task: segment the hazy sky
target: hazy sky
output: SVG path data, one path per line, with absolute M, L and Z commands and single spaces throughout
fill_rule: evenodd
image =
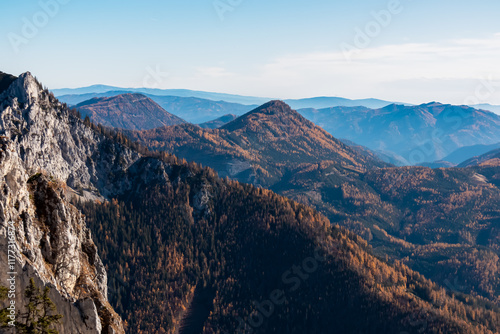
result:
M 325 95 L 352 98 L 376 98 L 414 103 L 436 101 L 459 104 L 475 102 L 500 103 L 500 2 L 496 0 L 469 1 L 433 0 L 370 1 L 294 0 L 50 0 L 36 1 L 2 0 L 0 7 L 0 71 L 16 74 L 29 70 L 50 88 L 77 87 L 95 84 L 106 84 L 124 87 L 182 88 L 278 98 L 296 98 Z

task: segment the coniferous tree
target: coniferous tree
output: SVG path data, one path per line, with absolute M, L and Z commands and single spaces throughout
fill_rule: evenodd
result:
M 58 334 L 59 332 L 53 328 L 55 324 L 58 324 L 63 315 L 58 314 L 56 307 L 49 297 L 50 288 L 46 286 L 42 292 L 36 285 L 33 278 L 31 277 L 29 285 L 26 289 L 25 296 L 28 301 L 26 308 L 26 312 L 20 315 L 20 317 L 24 322 L 17 322 L 16 326 L 18 333 L 25 334 Z

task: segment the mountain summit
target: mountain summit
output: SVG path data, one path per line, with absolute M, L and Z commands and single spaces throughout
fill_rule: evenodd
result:
M 301 166 L 327 161 L 337 166 L 336 173 L 341 170 L 362 172 L 369 168 L 389 166 L 373 156 L 363 155 L 358 153 L 306 119 L 282 101 L 271 101 L 245 114 L 215 130 L 204 129 L 191 125 L 181 125 L 128 133 L 134 138 L 155 149 L 165 150 L 186 159 L 194 160 L 214 168 L 222 175 L 228 175 L 244 182 L 270 186 L 281 179 L 284 175 Z
M 307 120 L 288 105 L 284 101 L 275 100 L 267 103 L 243 115 L 220 128 L 231 132 L 236 130 L 245 128 L 249 129 L 259 127 L 269 126 L 285 130 L 293 130 L 298 126 L 309 125 Z

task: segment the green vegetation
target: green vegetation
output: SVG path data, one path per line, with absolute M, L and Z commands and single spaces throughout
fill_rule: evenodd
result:
M 23 334 L 59 334 L 57 330 L 53 329 L 54 325 L 59 323 L 63 315 L 57 314 L 56 306 L 49 297 L 50 288 L 46 286 L 42 292 L 36 285 L 32 277 L 29 284 L 24 293 L 27 303 L 24 308 L 25 312 L 23 313 L 19 312 L 16 316 L 15 329 L 16 333 Z M 7 307 L 0 312 L 0 321 L 3 328 L 9 328 L 8 324 L 10 320 L 7 316 L 9 312 Z M 0 286 L 0 300 L 6 300 L 8 290 L 6 287 Z

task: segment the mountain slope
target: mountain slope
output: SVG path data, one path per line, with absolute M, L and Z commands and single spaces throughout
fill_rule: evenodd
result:
M 117 309 L 122 311 L 133 332 L 154 332 L 161 328 L 170 334 L 183 327 L 184 309 L 191 310 L 198 301 L 197 291 L 205 291 L 211 312 L 200 315 L 204 333 L 231 333 L 251 330 L 256 333 L 348 333 L 368 332 L 385 333 L 416 332 L 431 333 L 435 331 L 450 333 L 484 332 L 489 333 L 499 328 L 498 313 L 468 306 L 450 298 L 447 293 L 404 266 L 390 267 L 369 254 L 366 243 L 351 233 L 334 227 L 323 217 L 312 210 L 268 191 L 221 180 L 210 171 L 177 166 L 168 173 L 168 180 L 161 184 L 144 188 L 141 195 L 132 200 L 115 201 L 107 204 L 85 203 L 82 207 L 94 231 L 104 231 L 97 236 L 103 254 L 116 278 L 112 283 Z M 475 324 L 456 313 L 463 308 L 469 317 L 477 313 Z M 131 252 L 122 252 L 132 244 Z M 492 322 L 482 320 L 491 317 Z
M 229 114 L 207 122 L 199 124 L 200 128 L 212 129 L 216 129 L 236 119 L 238 116 L 233 114 Z
M 399 155 L 411 165 L 440 160 L 460 147 L 476 145 L 488 145 L 500 142 L 500 116 L 484 110 L 478 110 L 464 106 L 445 105 L 434 102 L 417 106 L 390 105 L 381 109 L 373 110 L 361 107 L 347 108 L 331 108 L 319 110 L 313 110 L 309 109 L 301 111 L 304 116 L 324 128 L 336 137 L 345 138 L 377 151 L 389 151 Z
M 177 155 L 215 168 L 221 176 L 230 176 L 240 181 L 271 187 L 287 174 L 293 174 L 297 168 L 303 169 L 323 161 L 331 161 L 330 165 L 335 165 L 335 175 L 359 173 L 369 168 L 388 166 L 377 158 L 359 154 L 304 118 L 281 101 L 272 101 L 215 130 L 203 129 L 193 125 L 184 125 L 127 133 L 155 150 L 163 150 Z
M 312 206 L 326 215 L 332 221 L 348 228 L 369 240 L 378 255 L 401 261 L 441 283 L 455 277 L 458 260 L 464 292 L 478 294 L 498 303 L 500 299 L 500 283 L 497 278 L 500 274 L 499 258 L 500 250 L 495 246 L 496 236 L 495 223 L 500 215 L 500 195 L 494 170 L 487 171 L 491 177 L 485 177 L 486 171 L 460 170 L 434 171 L 428 168 L 388 168 L 368 150 L 346 146 L 302 118 L 281 102 L 272 102 L 254 110 L 217 130 L 205 130 L 193 125 L 181 125 L 130 134 L 152 148 L 174 153 L 180 157 L 212 167 L 222 176 L 265 187 L 294 200 Z M 488 266 L 488 274 L 479 279 L 476 267 Z M 465 259 L 462 254 L 471 254 Z M 429 223 L 426 217 L 432 217 Z
M 499 166 L 500 164 L 500 149 L 495 149 L 493 150 L 488 152 L 482 155 L 471 158 L 458 165 L 458 167 L 468 167 L 473 166 L 484 165 Z
M 131 130 L 141 130 L 170 125 L 185 123 L 182 119 L 166 111 L 153 101 L 147 97 L 141 94 L 124 94 L 105 98 L 96 98 L 79 103 L 75 108 L 84 116 L 88 116 L 93 122 L 106 126 Z
M 211 312 L 202 316 L 203 333 L 231 333 L 251 330 L 256 333 L 359 333 L 371 332 L 392 333 L 410 332 L 477 333 L 495 333 L 500 327 L 499 313 L 495 307 L 473 297 L 445 291 L 399 263 L 391 266 L 373 256 L 366 242 L 354 234 L 331 225 L 327 219 L 312 209 L 266 190 L 219 178 L 213 170 L 182 162 L 164 153 L 139 152 L 119 134 L 82 121 L 46 92 L 26 73 L 2 100 L 2 152 L 20 157 L 0 166 L 12 166 L 26 172 L 23 177 L 8 171 L 0 181 L 15 191 L 29 185 L 33 199 L 25 192 L 18 205 L 10 206 L 11 194 L 0 193 L 1 207 L 20 219 L 16 236 L 23 247 L 31 240 L 21 229 L 39 223 L 54 248 L 61 242 L 51 237 L 60 233 L 51 229 L 67 229 L 69 233 L 88 234 L 82 225 L 82 216 L 62 198 L 73 194 L 73 189 L 64 190 L 66 185 L 86 187 L 93 200 L 80 195 L 72 202 L 84 212 L 108 271 L 110 302 L 127 321 L 129 333 L 175 333 L 184 318 L 184 311 L 199 301 L 196 291 L 205 291 Z M 64 257 L 79 253 L 60 248 L 54 253 L 42 251 L 50 246 L 42 244 L 32 250 L 49 261 L 51 255 Z M 263 109 L 253 117 L 282 117 L 290 113 L 286 107 L 278 104 L 277 111 Z M 81 248 L 91 262 L 96 259 L 89 244 Z M 348 166 L 353 153 L 344 148 L 343 162 Z M 73 220 L 62 218 L 64 213 L 78 219 L 78 225 L 73 225 Z M 66 170 L 65 165 L 72 160 L 78 168 Z M 66 286 L 74 281 L 57 279 Z M 282 131 L 286 129 L 269 124 L 270 128 Z M 331 138 L 317 133 L 313 138 Z M 51 175 L 34 173 L 49 170 Z M 241 123 L 233 131 L 242 130 Z M 27 259 L 28 269 L 34 265 Z M 65 319 L 77 319 L 72 314 Z
M 220 117 L 232 113 L 240 115 L 249 111 L 256 107 L 256 106 L 225 102 L 226 101 L 215 101 L 193 97 L 162 96 L 149 94 L 143 94 L 151 99 L 163 108 L 180 117 L 192 123 L 199 123 L 213 120 L 215 118 Z M 98 98 L 112 97 L 131 93 L 124 91 L 112 91 L 104 93 L 92 93 L 80 95 L 68 95 L 60 96 L 59 100 L 71 105 L 75 105 L 91 99 Z
M 449 155 L 442 159 L 456 165 L 457 165 L 470 159 L 477 156 L 485 154 L 493 150 L 500 148 L 500 142 L 495 144 L 487 145 L 481 145 L 467 146 L 460 148 L 453 152 Z

